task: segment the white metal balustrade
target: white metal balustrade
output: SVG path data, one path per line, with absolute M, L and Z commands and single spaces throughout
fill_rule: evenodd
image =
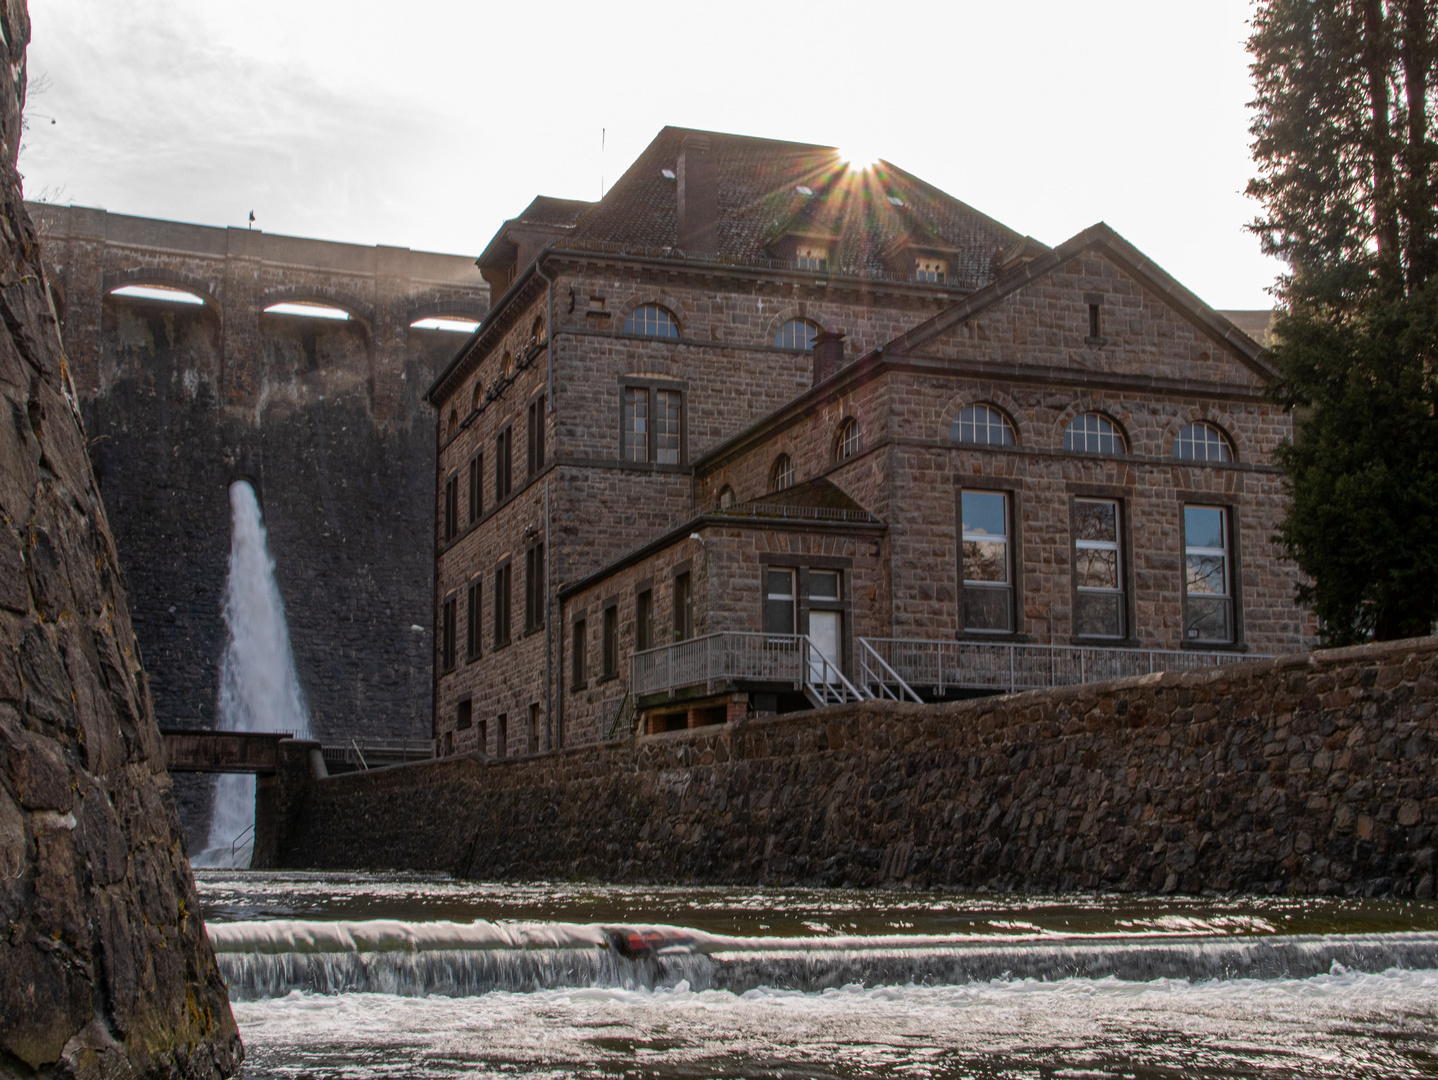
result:
M 787 684 L 805 692 L 816 705 L 861 701 L 865 697 L 807 636 L 736 632 L 719 632 L 639 652 L 632 657 L 632 692 L 637 697 L 703 686 L 711 692 L 721 685 L 738 681 Z
M 747 632 L 719 632 L 636 653 L 632 659 L 632 692 L 636 698 L 703 687 L 708 693 L 736 683 L 789 684 L 819 706 L 873 699 L 920 702 L 956 690 L 1011 692 L 1096 682 L 1163 671 L 1184 671 L 1267 658 L 1263 655 L 1193 650 L 1166 650 L 931 640 L 856 638 L 858 677 L 854 683 L 805 635 L 782 635 Z
M 867 695 L 921 700 L 912 687 L 919 687 L 940 698 L 953 689 L 1011 692 L 1104 681 L 1164 671 L 1184 671 L 1267 658 L 1259 654 L 1190 650 L 1167 650 L 930 640 L 860 638 L 860 687 Z

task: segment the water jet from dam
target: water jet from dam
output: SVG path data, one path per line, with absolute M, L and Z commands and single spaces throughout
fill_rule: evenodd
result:
M 232 538 L 223 617 L 227 628 L 227 644 L 221 665 L 218 713 L 220 730 L 244 732 L 286 732 L 300 738 L 310 737 L 310 721 L 301 692 L 290 643 L 283 602 L 274 576 L 274 562 L 268 551 L 266 531 L 256 493 L 249 483 L 240 479 L 230 486 Z M 221 774 L 216 781 L 207 846 L 193 861 L 196 866 L 248 866 L 252 855 L 256 778 L 251 774 Z

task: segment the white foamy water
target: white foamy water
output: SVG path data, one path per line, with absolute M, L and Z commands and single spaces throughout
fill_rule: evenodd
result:
M 268 551 L 266 532 L 255 493 L 249 482 L 237 481 L 229 488 L 232 522 L 232 542 L 223 615 L 227 630 L 227 646 L 221 663 L 218 713 L 220 730 L 255 732 L 289 732 L 299 737 L 309 737 L 310 724 L 296 674 L 282 600 L 274 575 L 274 563 Z M 248 866 L 253 848 L 244 842 L 254 824 L 255 779 L 252 775 L 221 774 L 216 782 L 207 849 L 191 861 L 197 866 Z
M 198 875 L 203 908 L 249 1055 L 244 1075 L 255 1078 L 527 1077 L 760 1078 L 1203 1078 L 1434 1077 L 1438 1071 L 1438 909 L 1432 902 L 1288 897 L 1001 896 L 891 891 L 480 883 L 376 874 L 206 871 Z
M 1391 971 L 1377 974 L 1343 973 L 1305 979 L 1125 982 L 1115 979 L 1000 979 L 958 986 L 844 987 L 814 994 L 759 989 L 740 994 L 720 990 L 603 988 L 494 993 L 470 998 L 407 998 L 373 994 L 317 995 L 301 993 L 234 1006 L 248 1053 L 247 1077 L 341 1076 L 355 1080 L 383 1077 L 1004 1077 L 1223 1078 L 1236 1077 L 1432 1077 L 1438 1039 L 1438 971 Z

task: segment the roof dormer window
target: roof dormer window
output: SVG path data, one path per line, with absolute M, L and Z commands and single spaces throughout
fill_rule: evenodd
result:
M 809 243 L 799 243 L 795 249 L 796 264 L 798 269 L 823 272 L 827 269 L 828 253 L 827 246 Z
M 932 257 L 918 256 L 916 260 L 915 276 L 917 281 L 932 283 L 942 283 L 946 281 L 948 265 L 947 260 Z

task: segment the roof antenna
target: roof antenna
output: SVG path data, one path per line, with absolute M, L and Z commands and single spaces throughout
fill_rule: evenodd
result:
M 603 126 L 601 129 L 601 201 L 604 196 L 605 189 L 604 160 L 605 156 L 606 130 Z
M 253 224 L 256 220 L 256 216 L 253 210 L 250 210 L 248 218 L 248 223 L 247 228 L 253 229 Z

